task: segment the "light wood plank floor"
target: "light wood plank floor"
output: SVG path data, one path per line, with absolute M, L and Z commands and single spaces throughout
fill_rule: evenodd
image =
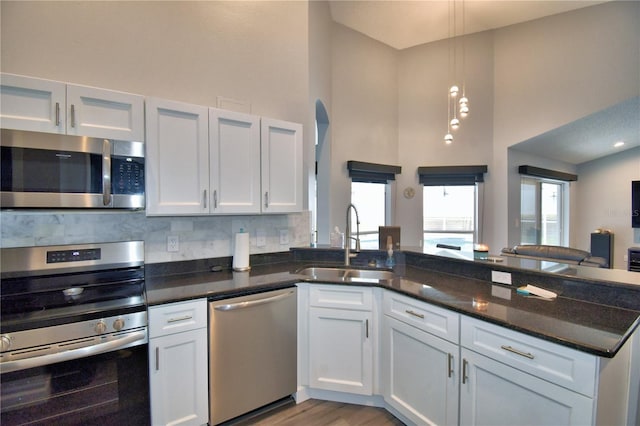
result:
M 244 426 L 346 426 L 403 426 L 404 424 L 383 408 L 371 407 L 311 399 L 296 405 L 289 405 L 247 420 L 237 424 Z

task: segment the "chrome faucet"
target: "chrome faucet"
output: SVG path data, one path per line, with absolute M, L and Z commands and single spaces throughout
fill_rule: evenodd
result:
M 346 215 L 345 247 L 345 266 L 350 266 L 350 257 L 355 257 L 357 254 L 351 254 L 351 239 L 354 239 L 356 241 L 355 250 L 353 250 L 357 253 L 360 251 L 360 244 L 359 225 L 360 223 L 357 209 L 354 204 L 349 204 L 347 208 Z M 355 238 L 351 236 L 351 217 L 349 213 L 352 207 L 354 211 L 356 216 L 356 236 Z

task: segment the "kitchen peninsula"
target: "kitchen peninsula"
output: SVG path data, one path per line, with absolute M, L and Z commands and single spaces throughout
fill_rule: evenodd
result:
M 303 267 L 340 265 L 342 250 L 294 248 L 289 252 L 253 257 L 251 273 L 209 272 L 212 266 L 225 265 L 226 259 L 149 266 L 147 274 L 148 297 L 150 305 L 202 298 L 219 299 L 298 285 L 298 401 L 312 397 L 383 406 L 406 422 L 419 424 L 427 420 L 450 423 L 475 423 L 494 416 L 495 412 L 477 412 L 463 406 L 479 403 L 479 394 L 466 395 L 468 385 L 483 386 L 483 376 L 488 370 L 480 365 L 489 359 L 499 367 L 508 369 L 501 376 L 514 378 L 524 375 L 523 387 L 532 379 L 534 394 L 539 392 L 573 407 L 564 421 L 568 424 L 634 423 L 638 397 L 638 355 L 637 328 L 640 321 L 640 289 L 632 272 L 616 271 L 609 279 L 589 276 L 591 268 L 571 266 L 562 273 L 522 268 L 511 259 L 498 263 L 449 258 L 409 251 L 397 252 L 396 278 L 388 280 L 362 278 L 332 279 L 298 274 Z M 314 362 L 330 370 L 332 365 L 314 358 L 313 348 L 320 347 L 312 332 L 324 329 L 313 313 L 331 313 L 366 312 L 362 323 L 371 339 L 363 354 L 372 358 L 363 364 L 370 383 L 365 389 L 359 383 L 355 392 L 335 385 L 341 380 L 315 377 Z M 439 343 L 454 344 L 446 352 L 451 373 L 447 378 L 455 381 L 443 413 L 420 409 L 422 403 L 392 392 L 407 370 L 418 376 L 431 368 L 395 364 L 397 345 L 422 328 Z M 532 284 L 556 292 L 559 296 L 552 301 L 518 295 L 515 289 L 524 284 Z M 375 263 L 383 264 L 385 252 L 362 251 L 351 268 L 368 268 Z M 348 298 L 345 306 L 339 307 L 340 293 L 351 295 L 361 291 L 365 306 L 358 307 Z M 348 334 L 344 343 L 338 335 L 329 346 L 336 356 L 342 355 L 341 344 L 354 346 Z M 492 270 L 510 275 L 512 286 L 492 282 Z M 626 376 L 625 384 L 611 382 L 610 370 Z M 447 319 L 439 329 L 423 324 L 434 318 Z M 484 353 L 496 341 L 490 339 L 505 339 L 496 353 Z M 539 385 L 551 386 L 551 394 L 546 394 L 546 386 L 538 390 Z M 424 354 L 417 346 L 409 353 Z M 323 303 L 321 293 L 332 294 Z M 342 383 L 359 382 L 348 377 Z M 606 395 L 597 391 L 607 385 Z M 322 306 L 328 300 L 335 306 Z

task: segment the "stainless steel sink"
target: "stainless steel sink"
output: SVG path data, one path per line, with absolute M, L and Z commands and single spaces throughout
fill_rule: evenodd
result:
M 339 279 L 343 280 L 352 279 L 355 281 L 358 279 L 379 280 L 391 280 L 395 278 L 395 273 L 389 270 L 369 269 L 346 268 L 332 267 L 307 267 L 297 271 L 297 274 L 304 275 L 321 279 Z

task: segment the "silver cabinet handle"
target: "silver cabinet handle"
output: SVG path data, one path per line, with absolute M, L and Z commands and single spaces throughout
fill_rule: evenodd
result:
M 220 311 L 228 311 L 245 308 L 258 305 L 274 302 L 281 299 L 288 297 L 294 293 L 294 290 L 286 293 L 261 299 L 254 300 L 236 303 L 215 306 L 214 309 Z
M 203 192 L 203 201 L 204 207 L 206 210 L 207 206 L 207 191 L 206 188 Z
M 184 316 L 171 318 L 167 320 L 167 323 L 173 323 L 188 320 L 192 319 L 194 317 L 191 315 L 186 315 Z
M 65 361 L 86 357 L 119 349 L 133 342 L 145 339 L 147 335 L 145 331 L 138 331 L 112 341 L 56 353 L 0 363 L 0 372 L 4 373 L 36 367 L 43 366 Z
M 369 319 L 366 319 L 365 325 L 366 327 L 366 337 L 368 340 L 369 336 Z
M 502 345 L 501 347 L 502 349 L 530 359 L 534 359 L 535 357 L 533 354 L 526 352 L 521 351 L 510 346 L 506 345 Z
M 453 373 L 453 355 L 450 353 L 448 353 L 448 377 L 451 378 Z
M 56 127 L 60 125 L 60 103 L 58 102 L 56 102 L 55 107 L 55 125 Z
M 214 190 L 213 195 L 213 207 L 216 208 L 217 208 L 217 190 Z
M 71 113 L 71 127 L 74 128 L 75 126 L 75 106 L 76 105 L 72 104 L 70 109 Z
M 159 371 L 159 358 L 160 356 L 159 351 L 159 347 L 156 347 L 155 350 L 155 357 L 156 371 Z
M 411 310 L 405 310 L 406 313 L 413 316 L 417 317 L 421 319 L 424 319 L 424 315 L 422 314 L 417 313 Z
M 103 142 L 103 154 L 102 167 L 103 177 L 102 181 L 103 185 L 103 205 L 107 206 L 111 204 L 111 145 L 109 140 L 105 139 Z
M 465 384 L 468 378 L 467 373 L 467 367 L 468 363 L 466 359 L 463 359 L 462 368 L 462 383 Z
M 269 202 L 269 193 L 267 192 L 265 192 L 265 200 L 264 207 L 267 208 L 268 208 Z

